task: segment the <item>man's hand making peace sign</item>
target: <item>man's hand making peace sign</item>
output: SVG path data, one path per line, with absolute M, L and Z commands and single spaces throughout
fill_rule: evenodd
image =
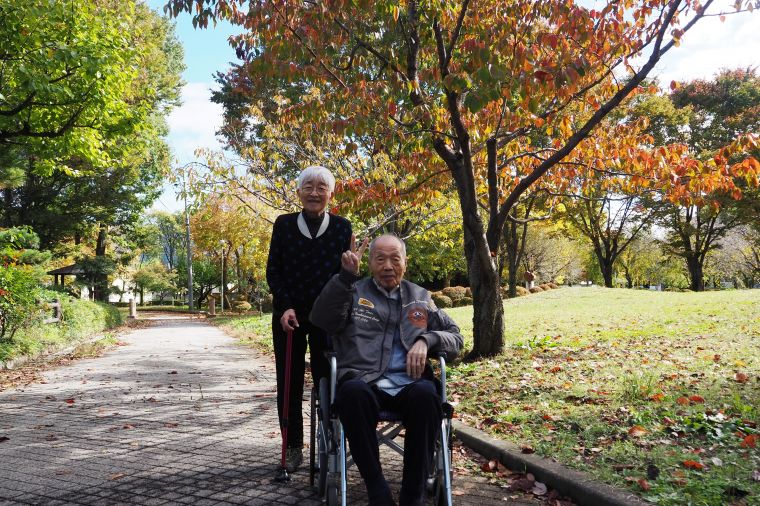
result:
M 352 234 L 350 248 L 342 254 L 341 261 L 342 268 L 349 272 L 353 273 L 355 275 L 359 275 L 361 259 L 369 243 L 369 238 L 365 238 L 357 250 L 356 243 L 356 238 L 355 234 Z

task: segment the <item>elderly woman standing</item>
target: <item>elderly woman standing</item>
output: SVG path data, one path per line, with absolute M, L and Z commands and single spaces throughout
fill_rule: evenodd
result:
M 305 369 L 304 357 L 308 338 L 312 376 L 315 384 L 330 371 L 323 354 L 326 338 L 325 332 L 311 324 L 308 317 L 315 300 L 328 280 L 341 269 L 341 254 L 350 248 L 352 237 L 351 223 L 344 218 L 325 212 L 334 193 L 335 178 L 326 167 L 310 166 L 302 171 L 297 180 L 297 193 L 303 207 L 301 212 L 281 215 L 276 219 L 273 229 L 266 271 L 267 281 L 273 296 L 273 310 L 272 326 L 277 376 L 277 400 L 281 426 L 284 401 L 286 348 L 287 332 L 293 330 L 291 375 L 286 465 L 291 472 L 301 464 L 303 440 L 302 400 Z

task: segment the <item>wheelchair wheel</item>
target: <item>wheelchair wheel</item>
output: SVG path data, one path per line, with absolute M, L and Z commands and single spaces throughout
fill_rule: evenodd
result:
M 448 506 L 450 490 L 447 490 L 447 478 L 446 473 L 448 472 L 448 482 L 451 487 L 453 475 L 452 468 L 452 451 L 450 425 L 446 429 L 447 436 L 446 447 L 448 455 L 446 457 L 448 461 L 448 471 L 446 468 L 445 457 L 443 453 L 443 446 L 440 436 L 436 444 L 433 459 L 433 466 L 431 470 L 431 475 L 427 482 L 427 489 L 428 493 L 433 499 L 434 506 Z
M 318 470 L 315 461 L 315 445 L 318 444 L 317 439 L 317 430 L 315 426 L 317 425 L 316 412 L 316 388 L 311 388 L 310 405 L 310 434 L 309 457 L 309 483 L 312 488 L 314 485 L 315 475 Z
M 328 470 L 328 443 L 330 439 L 329 396 L 329 391 L 328 380 L 321 377 L 319 385 L 319 397 L 317 419 L 317 439 L 319 475 L 318 476 L 317 489 L 319 497 L 324 497 L 327 484 Z

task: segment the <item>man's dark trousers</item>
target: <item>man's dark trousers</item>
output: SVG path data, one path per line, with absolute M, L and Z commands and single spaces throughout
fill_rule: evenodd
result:
M 297 313 L 299 325 L 293 332 L 289 413 L 288 448 L 303 448 L 303 420 L 302 409 L 305 368 L 305 362 L 304 358 L 308 339 L 312 377 L 316 386 L 320 377 L 329 377 L 329 365 L 324 357 L 324 352 L 326 344 L 326 336 L 323 330 L 311 324 L 307 318 L 308 312 L 304 314 Z M 276 366 L 278 415 L 282 426 L 282 417 L 284 402 L 285 378 L 285 367 L 287 340 L 287 332 L 283 330 L 279 320 L 283 313 L 275 311 L 272 318 L 273 341 Z
M 425 481 L 428 475 L 432 453 L 442 419 L 441 399 L 434 382 L 428 379 L 421 379 L 407 386 L 394 397 L 357 379 L 353 379 L 340 383 L 336 401 L 338 413 L 350 446 L 351 453 L 362 477 L 369 488 L 382 476 L 376 433 L 380 410 L 400 413 L 406 431 L 404 442 L 404 465 L 400 504 L 411 504 L 425 496 Z

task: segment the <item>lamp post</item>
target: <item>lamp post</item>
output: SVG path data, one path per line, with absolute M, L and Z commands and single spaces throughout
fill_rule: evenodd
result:
M 186 236 L 187 263 L 188 285 L 188 306 L 190 311 L 193 311 L 194 307 L 193 280 L 192 259 L 191 243 L 190 224 L 187 203 L 187 199 L 186 180 L 184 170 L 183 171 L 183 191 L 185 216 Z
M 224 293 L 225 289 L 224 285 L 225 271 L 225 247 L 226 243 L 224 239 L 220 240 L 221 250 L 221 282 L 220 286 L 221 290 L 220 310 L 223 314 L 224 308 Z

